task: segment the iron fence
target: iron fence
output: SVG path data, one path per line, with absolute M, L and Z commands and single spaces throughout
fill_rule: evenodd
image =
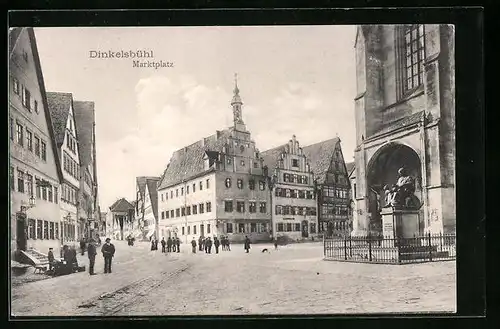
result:
M 342 237 L 324 238 L 324 259 L 329 260 L 358 262 L 383 263 L 390 264 L 401 264 L 450 260 L 456 259 L 456 249 L 455 245 L 456 238 L 454 234 L 432 234 L 427 234 L 408 238 L 396 237 L 386 237 L 379 235 L 369 235 L 365 237 Z

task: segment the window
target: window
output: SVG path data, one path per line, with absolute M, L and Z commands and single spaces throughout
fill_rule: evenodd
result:
M 204 205 L 205 204 L 201 203 L 199 205 L 199 212 L 200 214 L 204 213 Z
M 53 202 L 53 193 L 52 186 L 50 186 L 46 189 L 48 189 L 48 200 L 49 202 Z
M 36 239 L 36 223 L 34 219 L 29 219 L 28 222 L 28 239 Z
M 208 178 L 206 181 L 206 188 L 208 189 L 210 186 L 210 182 L 209 184 L 210 180 Z
M 259 181 L 259 186 L 260 190 L 265 190 L 265 182 L 263 181 Z
M 185 216 L 186 212 L 186 208 L 185 207 L 181 207 L 181 215 L 184 216 Z
M 27 130 L 26 131 L 27 143 L 27 147 L 29 151 L 33 151 L 33 135 L 31 131 Z
M 50 222 L 49 231 L 49 238 L 53 240 L 54 238 L 55 240 L 54 224 L 54 222 Z
M 251 232 L 254 233 L 252 232 L 257 232 L 257 228 L 256 223 L 251 223 L 250 228 Z
M 243 181 L 242 179 L 238 179 L 237 182 L 237 186 L 239 189 L 243 189 Z
M 161 194 L 161 199 L 162 203 L 164 200 L 164 196 L 165 195 Z
M 35 155 L 40 156 L 40 138 L 39 138 L 35 136 Z
M 34 100 L 34 109 L 37 114 L 39 112 L 38 105 L 38 101 L 36 100 Z
M 187 229 L 187 234 L 190 235 L 190 226 L 188 226 Z
M 298 175 L 294 174 L 292 177 L 292 182 L 294 183 L 298 183 Z
M 253 165 L 254 168 L 258 168 L 258 163 L 256 162 L 254 162 Z
M 249 204 L 249 212 L 252 213 L 256 213 L 256 202 L 252 201 L 250 201 Z
M 37 225 L 36 229 L 37 233 L 36 238 L 39 239 L 43 239 L 43 225 L 42 227 L 43 223 L 42 220 L 37 220 Z
M 193 234 L 195 234 L 196 236 L 197 232 L 197 227 L 195 224 L 193 227 Z
M 240 164 L 242 165 L 240 166 L 245 166 L 245 161 L 243 160 L 241 160 Z
M 17 123 L 16 128 L 16 134 L 17 138 L 16 142 L 20 145 L 22 146 L 24 145 L 23 140 L 23 126 L 19 123 Z
M 24 193 L 24 172 L 18 169 L 17 171 L 18 183 L 18 192 L 23 193 Z
M 225 200 L 225 212 L 232 212 L 233 210 L 233 201 L 231 200 Z
M 165 218 L 168 219 L 169 219 L 170 215 L 169 217 L 170 212 L 168 211 L 169 210 L 165 211 Z
M 193 194 L 196 190 L 196 184 L 193 184 L 192 188 Z
M 55 223 L 54 236 L 55 239 L 59 239 L 59 223 Z
M 49 225 L 48 221 L 44 221 L 43 224 L 44 225 L 43 228 L 43 235 L 44 239 L 49 239 Z
M 289 215 L 290 213 L 290 206 L 284 206 L 283 209 L 283 214 L 285 215 Z
M 206 212 L 211 212 L 211 202 L 207 202 L 206 205 Z
M 243 201 L 237 201 L 237 212 L 241 213 L 245 212 L 245 202 Z
M 189 186 L 190 185 L 186 186 L 186 194 L 189 194 Z
M 41 192 L 40 181 L 37 177 L 35 180 L 36 197 L 39 199 L 41 198 Z
M 297 223 L 295 225 L 295 231 L 300 231 L 301 230 L 300 225 L 301 224 Z
M 161 213 L 161 219 L 165 219 L 165 213 L 163 210 Z
M 275 213 L 278 215 L 279 214 L 283 214 L 283 207 L 280 205 L 276 205 Z
M 42 141 L 41 144 L 41 156 L 42 160 L 46 161 L 46 143 Z M 76 176 L 76 172 L 75 175 L 73 176 Z
M 187 215 L 191 215 L 191 207 L 189 206 L 185 209 L 187 209 L 186 212 Z
M 176 197 L 180 196 L 179 195 L 179 193 L 177 192 L 179 192 L 177 188 L 176 190 Z
M 172 191 L 171 189 L 170 194 L 171 200 L 173 197 L 173 189 Z
M 18 80 L 15 78 L 13 78 L 13 90 L 15 94 L 19 95 L 19 80 Z
M 42 187 L 42 199 L 46 201 L 47 201 L 47 187 L 43 186 Z
M 228 188 L 232 187 L 231 186 L 231 178 L 226 178 L 225 182 L 225 186 Z
M 284 173 L 283 176 L 283 180 L 284 182 L 288 182 L 289 180 L 290 175 L 286 173 Z
M 400 70 L 399 75 L 401 82 L 400 96 L 403 96 L 407 92 L 423 84 L 423 64 L 425 57 L 425 38 L 424 25 L 420 24 L 413 24 L 411 25 L 404 25 L 399 30 L 399 46 L 400 57 L 399 61 L 400 65 Z
M 299 198 L 299 191 L 297 190 L 292 190 L 292 197 L 295 198 Z
M 291 197 L 291 190 L 290 189 L 286 189 L 285 192 L 286 197 L 289 198 Z
M 228 157 L 227 160 L 227 164 L 231 164 L 232 163 L 231 158 Z
M 13 140 L 14 140 L 14 120 L 11 116 L 10 118 L 10 139 Z
M 181 196 L 184 195 L 184 189 L 182 186 L 181 191 Z
M 207 224 L 207 234 L 210 234 L 211 233 L 211 229 L 210 231 L 211 225 L 209 224 Z
M 185 235 L 185 227 L 182 227 L 182 235 Z
M 199 187 L 200 191 L 203 189 L 203 185 L 201 180 L 199 183 Z
M 226 233 L 233 233 L 233 227 L 232 223 L 226 223 Z
M 266 207 L 266 202 L 260 202 L 260 213 L 266 213 L 267 208 Z
M 249 188 L 250 190 L 254 190 L 255 188 L 255 182 L 252 178 L 252 180 L 249 180 Z
M 286 226 L 286 231 L 288 232 L 292 232 L 292 223 L 287 223 Z
M 292 159 L 292 166 L 295 167 L 299 167 L 298 159 Z
M 23 90 L 24 91 L 22 97 L 22 105 L 29 110 L 31 110 L 31 100 L 30 95 L 31 97 L 29 90 L 24 87 Z
M 15 178 L 14 167 L 12 166 L 10 166 L 10 186 L 11 190 L 15 190 Z
M 177 208 L 176 211 L 176 217 L 180 217 L 180 208 Z
M 316 233 L 316 224 L 314 223 L 310 223 L 310 233 L 314 233 L 312 234 Z
M 174 218 L 174 212 L 173 208 L 170 212 L 170 217 L 173 218 Z
M 193 215 L 196 215 L 198 213 L 197 209 L 198 211 L 197 205 L 192 205 L 192 209 Z
M 245 228 L 244 223 L 239 223 L 238 226 L 238 232 L 241 233 L 245 233 Z
M 278 223 L 277 226 L 277 232 L 283 232 L 284 230 L 284 224 L 282 223 Z

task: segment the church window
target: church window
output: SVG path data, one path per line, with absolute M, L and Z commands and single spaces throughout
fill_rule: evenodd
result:
M 423 84 L 423 65 L 425 58 L 425 38 L 424 25 L 420 24 L 412 24 L 410 25 L 403 25 L 396 30 L 398 43 L 399 59 L 399 70 L 400 88 L 399 92 L 400 96 L 404 96 L 408 92 Z

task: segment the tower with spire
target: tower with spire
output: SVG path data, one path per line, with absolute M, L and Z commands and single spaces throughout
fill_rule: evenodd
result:
M 233 117 L 234 129 L 238 131 L 246 131 L 246 128 L 242 118 L 242 108 L 243 102 L 242 104 L 241 98 L 239 94 L 239 90 L 237 82 L 237 73 L 235 73 L 235 86 L 233 92 L 233 97 L 231 103 L 232 108 L 233 112 Z

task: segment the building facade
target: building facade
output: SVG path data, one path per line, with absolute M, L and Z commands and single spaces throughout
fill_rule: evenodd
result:
M 317 236 L 317 205 L 314 181 L 314 177 L 307 159 L 295 136 L 286 144 L 261 153 L 265 164 L 268 169 L 268 172 L 271 176 L 271 186 L 273 190 L 271 193 L 272 207 L 272 232 L 273 238 L 278 238 L 284 236 L 294 240 L 312 239 Z
M 324 235 L 347 235 L 350 231 L 350 196 L 350 184 L 342 151 L 340 138 L 336 137 L 328 140 L 307 146 L 303 148 L 303 152 L 309 161 L 311 169 L 314 175 L 316 190 L 316 198 L 318 206 L 318 218 L 319 232 Z
M 346 166 L 350 183 L 350 216 L 349 220 L 351 224 L 351 233 L 353 232 L 352 231 L 357 229 L 357 222 L 358 224 L 357 215 L 358 211 L 356 205 L 356 197 L 355 193 L 356 189 L 356 176 L 355 163 L 353 162 L 349 162 L 351 163 L 346 163 Z
M 80 186 L 80 161 L 79 148 L 77 140 L 77 133 L 75 120 L 73 110 L 73 98 L 71 93 L 63 93 L 47 92 L 47 100 L 52 121 L 59 160 L 63 165 L 63 179 L 60 190 L 60 221 L 61 225 L 60 230 L 60 235 L 62 245 L 66 244 L 70 245 L 82 237 L 82 232 L 80 227 L 76 223 L 78 216 L 77 209 Z
M 111 205 L 109 209 L 107 224 L 107 236 L 116 240 L 122 240 L 132 233 L 134 228 L 135 210 L 135 206 L 124 198 L 121 198 Z
M 95 136 L 95 106 L 94 102 L 88 101 L 74 101 L 73 104 L 75 118 L 78 133 L 77 138 L 80 154 L 80 188 L 78 196 L 78 214 L 77 218 L 78 231 L 81 237 L 88 237 L 92 236 L 100 220 L 100 209 L 98 199 L 98 191 Z
M 231 241 L 243 241 L 246 235 L 253 241 L 269 240 L 271 227 L 270 193 L 267 175 L 263 169 L 263 160 L 242 119 L 242 102 L 236 84 L 231 104 L 233 112 L 233 126 L 174 152 L 169 164 L 158 183 L 159 203 L 159 228 L 160 236 L 179 236 L 184 243 L 200 236 L 227 235 Z
M 10 236 L 11 240 L 11 252 L 32 248 L 44 253 L 48 252 L 49 247 L 54 248 L 55 255 L 59 253 L 61 232 L 60 221 L 60 183 L 63 178 L 46 97 L 44 82 L 33 28 L 14 28 L 9 30 L 9 153 L 10 157 L 9 178 L 11 226 Z
M 154 235 L 157 239 L 159 236 L 158 200 L 157 185 L 160 177 L 142 176 L 136 178 L 136 192 L 135 215 L 137 226 L 137 236 L 141 236 L 143 238 L 149 238 Z
M 454 27 L 446 25 L 367 25 L 358 27 L 355 44 L 357 84 L 357 95 L 355 99 L 356 137 L 355 163 L 357 223 L 354 235 L 366 235 L 369 230 L 381 231 L 380 209 L 383 202 L 383 186 L 396 184 L 399 168 L 404 168 L 416 181 L 415 195 L 421 202 L 419 225 L 419 232 L 450 233 L 455 231 L 456 212 L 455 207 L 455 136 Z

